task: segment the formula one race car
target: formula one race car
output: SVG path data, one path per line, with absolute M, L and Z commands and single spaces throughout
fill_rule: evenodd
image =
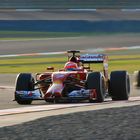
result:
M 130 93 L 130 85 L 129 76 L 127 72 L 125 71 L 115 71 L 111 72 L 110 77 L 109 79 L 108 74 L 108 59 L 107 55 L 103 54 L 87 54 L 77 55 L 81 52 L 79 51 L 71 50 L 73 51 L 68 51 L 68 62 L 65 64 L 68 64 L 66 68 L 59 70 L 55 72 L 53 67 L 49 67 L 47 72 L 43 73 L 38 73 L 34 76 L 31 75 L 33 74 L 27 73 L 22 73 L 18 74 L 16 80 L 15 97 L 15 101 L 20 104 L 30 104 L 34 100 L 44 100 L 47 102 L 76 102 L 84 100 L 88 100 L 90 102 L 103 102 L 105 98 L 109 96 L 114 100 L 128 100 Z M 90 66 L 91 63 L 102 63 L 103 65 L 103 69 L 101 72 L 97 71 L 93 71 Z M 72 68 L 73 64 L 76 64 L 81 66 L 77 67 Z

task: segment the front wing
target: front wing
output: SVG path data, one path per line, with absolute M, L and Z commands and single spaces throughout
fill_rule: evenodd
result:
M 52 96 L 45 99 L 42 96 L 42 95 L 39 90 L 31 91 L 15 91 L 15 100 L 45 100 L 49 102 L 50 101 L 58 101 L 59 99 L 59 102 L 74 102 L 79 101 L 92 99 L 96 99 L 96 95 L 94 91 L 93 93 L 92 90 L 88 90 L 82 89 L 80 90 L 75 90 L 70 93 L 69 94 L 67 97 L 58 97 Z

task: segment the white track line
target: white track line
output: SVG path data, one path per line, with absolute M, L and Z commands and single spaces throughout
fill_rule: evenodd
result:
M 68 11 L 77 12 L 96 12 L 98 10 L 96 9 L 68 9 Z
M 4 55 L 0 55 L 0 58 L 10 57 L 14 57 L 25 56 L 33 56 L 46 55 L 54 55 L 61 54 L 65 54 L 67 52 L 46 52 L 42 53 L 35 53 L 21 54 L 16 54 Z
M 126 50 L 131 50 L 140 49 L 140 46 L 132 46 L 130 47 L 116 47 L 112 48 L 114 47 L 110 48 L 97 48 L 93 49 L 79 50 L 82 52 L 89 52 L 94 53 L 107 51 L 111 51 Z M 50 52 L 38 53 L 34 53 L 20 54 L 14 54 L 4 55 L 0 55 L 0 58 L 11 57 L 27 56 L 32 56 L 47 55 L 51 55 L 62 54 L 66 54 L 66 52 L 62 51 L 58 52 Z
M 83 106 L 92 105 L 89 103 L 84 103 L 80 104 L 82 103 L 78 104 L 79 103 L 75 104 L 59 104 L 47 105 L 33 106 L 29 107 L 28 105 L 28 107 L 24 107 L 16 108 L 8 109 L 0 110 L 0 116 L 7 115 L 19 114 L 24 113 L 36 112 L 41 111 L 46 111 L 60 109 L 75 107 L 79 107 Z
M 127 101 L 111 101 L 111 99 L 106 99 L 106 102 L 100 103 L 92 103 L 94 104 L 89 103 L 85 103 L 69 104 L 57 104 L 49 105 L 45 105 L 26 107 L 15 108 L 9 109 L 0 110 L 0 116 L 9 115 L 19 114 L 28 113 L 35 112 L 46 111 L 55 110 L 68 108 L 79 107 L 85 106 L 100 105 L 104 105 L 104 106 L 108 104 L 112 104 L 111 108 L 112 106 L 113 108 L 113 103 L 115 106 L 116 102 L 118 105 L 125 106 L 120 104 L 124 104 L 126 103 L 128 107 L 130 102 L 131 105 L 131 103 L 135 103 L 134 105 L 138 103 L 139 105 L 140 103 L 140 96 L 136 97 L 129 97 L 131 98 Z M 102 108 L 104 108 L 103 106 Z
M 52 40 L 60 40 L 71 39 L 84 38 L 87 36 L 81 36 L 79 37 L 62 37 L 48 38 L 32 38 L 18 39 L 12 39 L 14 40 L 11 39 L 7 40 L 9 39 L 4 40 L 0 40 L 0 42 L 21 42 L 34 41 L 39 41 Z
M 44 9 L 15 9 L 16 12 L 40 12 L 44 11 Z
M 140 12 L 140 9 L 121 9 L 122 12 Z
M 0 89 L 14 89 L 16 87 L 12 86 L 0 86 Z
M 1 111 L 0 114 L 4 113 L 2 114 L 4 115 L 0 115 L 0 127 L 16 125 L 16 124 L 20 124 L 26 122 L 33 121 L 40 118 L 45 117 L 68 114 L 72 113 L 89 111 L 106 109 L 113 108 L 129 107 L 131 106 L 140 105 L 140 97 L 133 97 L 135 98 L 130 98 L 130 100 L 128 101 L 112 101 L 100 103 L 96 103 L 90 104 L 92 103 L 82 104 L 63 104 L 45 105 L 41 106 L 29 107 L 20 108 L 13 110 L 13 109 L 11 110 L 16 112 L 15 113 L 15 115 L 12 111 L 11 113 L 6 110 L 0 110 Z M 24 111 L 20 113 L 19 112 L 17 113 L 16 111 Z M 11 111 L 10 108 L 9 111 Z
M 140 46 L 132 46 L 128 47 L 118 47 L 106 48 L 102 48 L 88 49 L 85 51 L 93 53 L 98 52 L 111 51 L 127 50 L 131 50 L 140 49 Z

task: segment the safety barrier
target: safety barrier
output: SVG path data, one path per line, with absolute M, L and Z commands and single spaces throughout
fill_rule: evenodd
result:
M 112 21 L 95 21 L 77 20 L 0 20 L 0 31 L 28 31 L 47 32 L 99 32 L 103 33 L 104 32 L 110 33 L 115 32 L 140 32 L 140 21 L 138 20 L 130 20 Z M 2 35 L 3 37 L 3 34 L 0 34 L 0 36 Z

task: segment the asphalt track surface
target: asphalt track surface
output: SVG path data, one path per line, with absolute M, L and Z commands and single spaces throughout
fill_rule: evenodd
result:
M 11 54 L 39 53 L 46 52 L 54 52 L 72 50 L 91 50 L 97 48 L 110 48 L 124 47 L 139 46 L 140 43 L 139 34 L 132 33 L 130 34 L 117 34 L 92 36 L 86 37 L 88 36 L 76 37 L 58 38 L 41 39 L 17 40 L 19 41 L 15 40 L 11 41 L 12 40 L 6 41 L 8 40 L 0 40 L 0 55 Z
M 73 113 L 65 115 L 60 115 L 42 118 L 35 121 L 32 121 L 18 125 L 15 125 L 11 127 L 6 127 L 0 128 L 0 138 L 6 140 L 15 140 L 19 139 L 23 140 L 27 139 L 34 140 L 39 140 L 37 139 L 44 140 L 119 140 L 139 140 L 140 128 L 139 118 L 140 114 L 139 112 L 140 108 L 140 106 L 133 106 L 131 107 L 127 107 L 107 109 L 102 110 L 86 111 L 77 113 Z M 22 116 L 17 116 L 17 119 L 21 117 L 22 119 Z M 27 119 L 31 119 L 29 115 Z M 31 115 L 34 117 L 35 113 Z M 12 115 L 11 118 L 12 120 Z

